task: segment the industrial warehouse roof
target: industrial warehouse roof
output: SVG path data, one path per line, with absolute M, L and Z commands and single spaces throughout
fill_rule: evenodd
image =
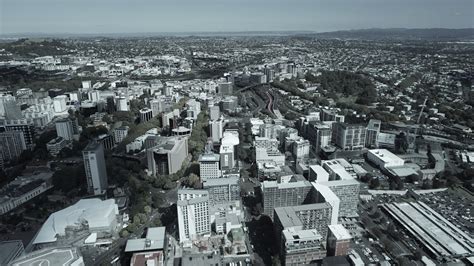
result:
M 446 219 L 432 209 L 427 205 L 421 202 L 405 202 L 403 203 L 393 203 L 383 205 L 389 214 L 399 222 L 429 250 L 437 256 L 442 257 L 465 255 L 474 252 L 474 240 Z

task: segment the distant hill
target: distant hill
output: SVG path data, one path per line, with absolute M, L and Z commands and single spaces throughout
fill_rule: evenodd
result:
M 342 39 L 357 39 L 380 40 L 388 39 L 411 40 L 437 40 L 441 41 L 454 40 L 474 40 L 474 28 L 456 29 L 437 28 L 417 29 L 396 28 L 382 29 L 375 28 L 373 29 L 347 30 L 342 31 L 326 32 L 310 34 L 305 34 L 305 36 L 327 39 L 341 38 Z

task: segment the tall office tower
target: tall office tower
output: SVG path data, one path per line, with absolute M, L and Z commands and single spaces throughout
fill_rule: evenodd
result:
M 5 96 L 0 96 L 0 115 L 2 115 L 6 117 L 4 118 L 11 120 L 22 119 L 23 117 L 20 107 L 18 105 L 15 97 L 10 95 L 3 95 Z
M 296 159 L 297 160 L 301 160 L 309 157 L 310 148 L 310 144 L 308 140 L 301 138 L 293 142 L 293 155 Z
M 115 112 L 116 110 L 115 100 L 114 96 L 108 96 L 106 99 L 106 105 L 107 113 L 111 114 Z
M 179 239 L 180 243 L 186 242 L 194 240 L 199 236 L 210 234 L 211 228 L 209 210 L 209 192 L 205 190 L 184 190 L 178 190 L 177 213 L 178 217 Z
M 274 209 L 278 207 L 295 206 L 301 205 L 307 198 L 308 194 L 311 190 L 311 184 L 301 176 L 294 175 L 289 182 L 268 181 L 264 181 L 261 187 L 262 193 L 263 209 L 263 213 L 268 216 L 273 220 Z
M 220 119 L 220 107 L 218 105 L 214 105 L 214 106 L 209 107 L 209 112 L 210 120 L 212 121 Z
M 92 142 L 82 151 L 83 155 L 85 171 L 86 175 L 88 188 L 88 193 L 96 195 L 100 195 L 104 193 L 108 187 L 108 184 L 104 151 L 102 144 L 96 142 Z
M 232 95 L 233 91 L 233 86 L 232 82 L 220 82 L 222 83 L 218 83 L 218 90 L 219 94 L 224 95 Z
M 117 111 L 129 111 L 128 101 L 126 97 L 120 97 L 116 98 Z
M 223 136 L 223 121 L 222 119 L 218 119 L 218 120 L 209 121 L 211 134 L 211 138 L 214 143 L 219 143 L 221 139 Z
M 164 104 L 162 99 L 154 99 L 150 101 L 150 109 L 151 107 L 153 117 L 157 116 L 158 115 L 162 112 L 164 111 Z
M 232 169 L 236 166 L 235 165 L 234 146 L 230 145 L 221 145 L 220 148 L 219 152 L 220 158 L 220 165 L 222 170 L 231 169 Z
M 153 118 L 152 111 L 152 110 L 148 108 L 144 108 L 139 110 L 140 120 L 141 123 L 147 122 Z
M 59 95 L 53 98 L 53 103 L 54 111 L 57 113 L 65 112 L 67 109 L 67 96 L 65 95 Z
M 344 122 L 345 120 L 345 119 L 344 115 L 340 115 L 336 110 L 329 110 L 323 109 L 321 115 L 321 121 L 327 121 Z
M 329 125 L 321 123 L 310 123 L 308 126 L 308 138 L 310 141 L 313 147 L 316 152 L 320 152 L 322 148 L 326 147 L 331 143 L 332 133 L 331 128 Z
M 328 230 L 328 226 L 331 220 L 332 208 L 329 203 L 317 203 L 304 205 L 274 208 L 274 227 L 276 240 L 280 249 L 280 253 L 282 260 L 287 262 L 287 265 L 292 265 L 291 261 L 300 261 L 300 264 L 304 265 L 314 260 L 318 260 L 325 257 L 326 253 L 325 249 Z M 298 243 L 298 237 L 302 237 L 302 242 Z
M 56 126 L 57 135 L 62 138 L 69 141 L 72 141 L 73 139 L 74 132 L 73 125 L 72 121 L 70 119 L 66 118 L 66 119 L 57 120 L 55 124 Z
M 366 139 L 366 147 L 373 148 L 377 147 L 377 142 L 376 144 L 377 137 L 380 132 L 381 126 L 381 120 L 371 119 L 368 124 L 367 128 Z
M 24 140 L 26 144 L 26 148 L 29 149 L 33 148 L 34 144 L 35 134 L 34 125 L 26 120 L 27 119 L 11 120 L 6 120 L 2 119 L 1 121 L 0 119 L 0 128 L 3 128 L 5 132 L 6 131 L 19 131 L 23 132 L 23 134 Z
M 8 161 L 13 160 L 19 157 L 24 150 L 26 150 L 26 144 L 24 139 L 23 132 L 19 131 L 10 131 L 6 132 L 0 133 L 0 152 L 4 161 Z
M 209 153 L 205 153 L 201 155 L 200 154 L 199 160 L 200 176 L 203 181 L 205 180 L 212 179 L 220 178 L 222 175 L 219 164 L 220 164 L 220 156 L 219 154 Z
M 265 67 L 264 72 L 265 75 L 267 80 L 265 81 L 268 83 L 272 82 L 273 81 L 275 76 L 275 72 L 272 68 L 268 67 Z
M 341 224 L 336 224 L 332 225 L 329 225 L 329 231 L 327 243 L 328 256 L 346 256 L 349 250 L 352 237 L 345 227 Z
M 332 141 L 340 148 L 344 150 L 360 150 L 365 147 L 366 133 L 366 127 L 362 125 L 351 125 L 344 123 L 335 123 L 333 126 L 332 137 Z
M 173 174 L 180 170 L 184 161 L 188 155 L 188 141 L 187 137 L 172 137 L 170 138 L 165 138 L 161 139 L 159 144 L 156 146 L 147 150 L 148 171 L 150 172 L 152 176 L 163 175 L 168 175 Z

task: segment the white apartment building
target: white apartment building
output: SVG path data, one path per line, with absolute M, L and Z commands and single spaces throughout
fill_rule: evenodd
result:
M 190 244 L 189 242 L 195 239 L 199 236 L 210 235 L 211 229 L 209 210 L 209 192 L 206 190 L 178 190 L 177 212 L 178 216 L 179 239 L 180 243 Z

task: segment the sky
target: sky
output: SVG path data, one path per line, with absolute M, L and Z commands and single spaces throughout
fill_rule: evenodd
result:
M 24 33 L 134 33 L 185 32 L 221 32 L 244 31 L 313 31 L 320 32 L 340 30 L 374 28 L 474 28 L 474 0 L 0 0 L 0 34 Z

